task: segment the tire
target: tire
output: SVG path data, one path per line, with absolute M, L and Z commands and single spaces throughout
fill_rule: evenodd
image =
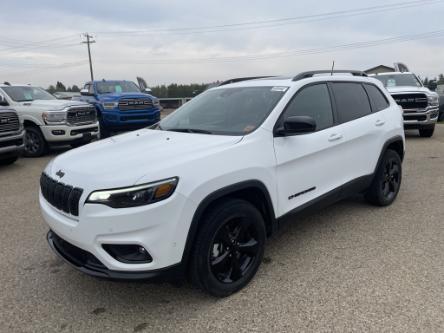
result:
M 201 228 L 198 232 L 193 250 L 191 254 L 191 262 L 189 272 L 193 284 L 214 296 L 221 297 L 226 297 L 238 291 L 247 285 L 257 272 L 263 257 L 266 234 L 264 221 L 262 215 L 253 205 L 246 201 L 238 199 L 227 199 L 226 201 L 213 207 L 205 214 L 201 223 Z
M 12 156 L 14 157 L 9 157 L 4 159 L 0 159 L 0 165 L 4 166 L 12 164 L 17 161 L 18 157 L 19 156 Z
M 435 127 L 435 125 L 434 125 L 431 127 L 423 128 L 419 129 L 419 133 L 421 137 L 429 138 L 433 136 Z
M 366 194 L 366 199 L 371 203 L 378 206 L 387 206 L 393 203 L 397 196 L 398 195 L 402 179 L 402 164 L 400 156 L 394 150 L 388 149 L 385 153 L 375 175 L 371 185 Z
M 48 146 L 46 141 L 43 136 L 39 128 L 34 126 L 29 126 L 31 127 L 26 127 L 25 140 L 25 145 L 24 156 L 29 157 L 39 157 L 45 154 L 47 150 Z

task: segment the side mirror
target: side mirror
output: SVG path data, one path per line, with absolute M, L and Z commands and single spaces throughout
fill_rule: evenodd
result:
M 287 136 L 301 134 L 310 133 L 316 131 L 316 121 L 312 117 L 308 116 L 291 116 L 284 120 L 283 126 L 277 129 L 277 134 L 283 136 Z
M 88 90 L 89 89 L 81 89 L 80 92 L 81 95 L 84 96 L 91 96 L 91 95 Z
M 152 90 L 151 89 L 147 87 L 147 88 L 144 89 L 144 92 L 148 94 L 151 94 L 152 92 Z
M 0 106 L 7 106 L 9 105 L 5 98 L 1 95 L 0 96 Z

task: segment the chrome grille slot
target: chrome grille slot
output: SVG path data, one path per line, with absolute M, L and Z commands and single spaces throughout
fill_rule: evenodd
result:
M 68 110 L 67 119 L 67 123 L 71 125 L 84 125 L 96 123 L 97 119 L 96 111 L 94 107 L 92 106 L 90 107 L 73 107 Z
M 122 111 L 141 110 L 148 109 L 153 107 L 153 105 L 152 101 L 148 98 L 136 98 L 132 99 L 126 98 L 127 99 L 122 99 L 119 101 L 118 108 Z
M 0 112 L 0 132 L 10 132 L 17 131 L 21 128 L 20 127 L 19 119 L 17 114 L 13 112 Z

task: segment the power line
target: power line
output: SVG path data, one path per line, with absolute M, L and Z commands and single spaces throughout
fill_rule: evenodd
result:
M 143 34 L 157 34 L 161 33 L 170 34 L 194 34 L 214 32 L 244 30 L 274 27 L 291 24 L 297 24 L 315 21 L 345 17 L 350 17 L 386 11 L 390 11 L 421 6 L 443 3 L 443 0 L 416 0 L 418 1 L 401 2 L 390 4 L 354 9 L 329 12 L 318 14 L 300 16 L 277 19 L 266 20 L 245 22 L 220 25 L 193 27 L 184 27 L 155 29 L 128 30 L 118 31 L 103 31 L 95 32 L 98 34 L 138 35 Z

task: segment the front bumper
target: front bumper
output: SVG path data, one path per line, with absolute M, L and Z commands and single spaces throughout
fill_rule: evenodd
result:
M 435 124 L 437 122 L 439 115 L 439 107 L 429 107 L 425 109 L 417 109 L 419 110 L 413 109 L 405 110 L 403 111 L 404 123 L 405 128 L 419 128 L 425 125 L 426 126 Z
M 156 123 L 160 121 L 160 109 L 151 109 L 153 110 L 141 111 L 114 111 L 116 110 L 110 111 L 102 112 L 102 126 L 108 130 L 113 131 L 133 130 L 142 128 Z
M 11 134 L 3 133 L 0 137 L 0 154 L 13 153 L 17 153 L 17 154 L 21 153 L 24 149 L 24 135 L 25 131 L 23 129 L 22 131 L 17 133 L 17 132 Z
M 184 273 L 185 271 L 181 264 L 173 265 L 173 266 L 162 269 L 147 271 L 118 271 L 110 270 L 99 261 L 94 255 L 75 246 L 66 241 L 50 230 L 47 235 L 47 240 L 52 250 L 62 259 L 76 269 L 91 276 L 114 280 L 141 280 L 164 281 L 176 280 L 184 277 Z
M 40 204 L 43 217 L 54 234 L 58 235 L 60 239 L 81 251 L 86 252 L 100 264 L 91 266 L 91 261 L 80 260 L 67 256 L 65 251 L 52 240 L 48 239 L 52 248 L 61 256 L 79 269 L 91 275 L 114 278 L 126 278 L 130 275 L 129 279 L 145 279 L 151 277 L 151 273 L 170 268 L 181 263 L 187 236 L 195 205 L 179 193 L 175 193 L 168 199 L 145 206 L 131 208 L 115 209 L 99 204 L 84 204 L 87 194 L 81 199 L 78 217 L 71 216 L 59 210 L 48 203 L 40 193 Z M 130 263 L 119 261 L 107 252 L 103 245 L 136 245 L 143 246 L 152 257 L 152 261 L 147 263 Z
M 91 139 L 98 138 L 99 134 L 99 124 L 98 122 L 86 125 L 79 126 L 59 125 L 50 125 L 40 126 L 41 130 L 46 141 L 50 143 L 66 143 L 83 141 L 91 141 Z

